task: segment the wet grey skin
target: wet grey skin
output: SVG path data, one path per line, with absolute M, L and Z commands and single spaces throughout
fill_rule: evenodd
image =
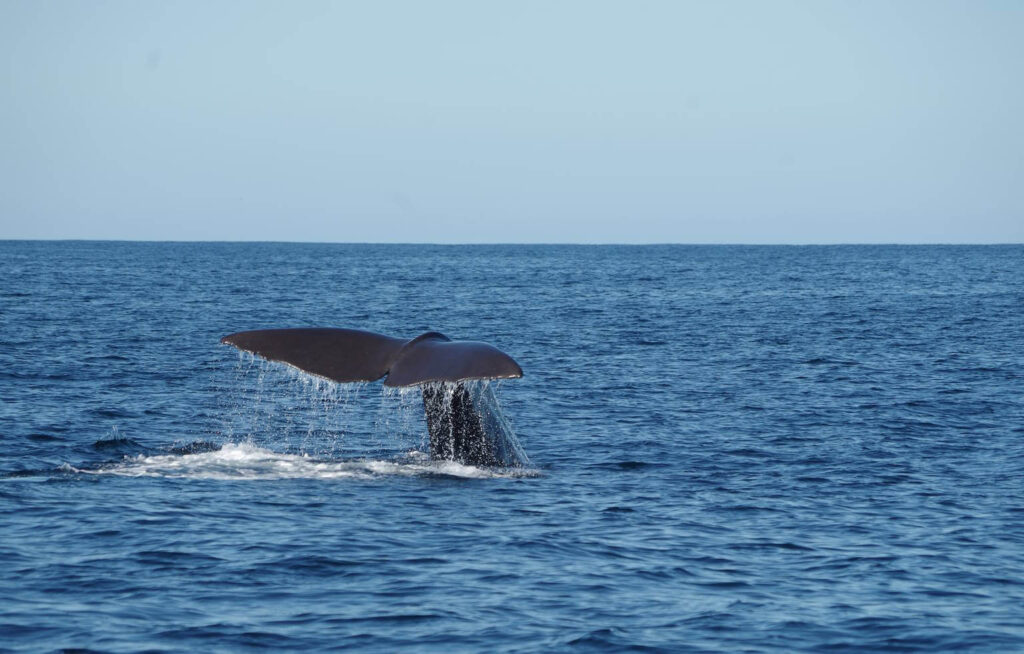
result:
M 360 330 L 331 328 L 289 328 L 239 332 L 223 337 L 221 342 L 270 360 L 286 363 L 305 372 L 337 382 L 369 382 L 384 378 L 384 386 L 421 388 L 429 436 L 431 458 L 481 466 L 520 466 L 526 458 L 516 444 L 503 437 L 507 426 L 499 411 L 492 391 L 476 381 L 523 377 L 522 369 L 510 356 L 488 344 L 468 341 L 453 341 L 439 332 L 427 332 L 409 341 Z

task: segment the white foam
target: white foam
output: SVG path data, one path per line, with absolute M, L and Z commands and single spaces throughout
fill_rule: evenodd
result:
M 394 461 L 365 459 L 355 460 L 327 460 L 317 459 L 305 454 L 285 454 L 258 447 L 249 443 L 227 443 L 220 450 L 186 455 L 161 455 L 126 457 L 123 461 L 92 470 L 67 467 L 76 472 L 90 474 L 188 479 L 229 480 L 332 479 L 369 479 L 391 476 L 426 476 L 441 475 L 472 479 L 522 477 L 537 476 L 537 470 L 518 468 L 495 469 L 464 465 L 451 461 L 433 461 L 420 452 L 409 452 L 408 460 Z

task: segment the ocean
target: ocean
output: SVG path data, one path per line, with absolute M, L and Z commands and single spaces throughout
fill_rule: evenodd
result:
M 0 650 L 138 652 L 321 650 L 449 652 L 705 652 L 1024 651 L 1024 246 L 479 246 L 5 241 L 0 253 Z M 221 336 L 241 330 L 301 326 L 349 327 L 406 338 L 431 330 L 492 344 L 516 358 L 525 376 L 490 384 L 529 461 L 519 468 L 484 468 L 429 460 L 421 396 L 375 383 L 336 385 L 218 344 Z

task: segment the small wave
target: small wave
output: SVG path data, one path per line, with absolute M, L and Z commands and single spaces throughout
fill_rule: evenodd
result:
M 824 357 L 815 357 L 801 362 L 807 365 L 830 365 L 853 366 L 861 365 L 858 361 Z
M 65 440 L 64 438 L 56 436 L 50 434 L 40 433 L 32 433 L 27 436 L 28 440 L 36 442 L 56 442 Z
M 539 476 L 536 470 L 519 468 L 489 468 L 466 465 L 451 461 L 433 461 L 420 453 L 411 453 L 408 461 L 364 460 L 341 461 L 316 459 L 306 454 L 288 454 L 276 452 L 247 443 L 229 443 L 217 450 L 182 455 L 178 454 L 139 455 L 93 469 L 68 468 L 72 471 L 87 474 L 188 479 L 223 480 L 340 479 L 371 479 L 390 476 L 439 476 L 471 479 L 528 477 Z
M 216 451 L 221 449 L 221 445 L 207 441 L 198 440 L 187 444 L 174 446 L 167 449 L 170 454 L 181 455 L 189 455 Z
M 16 470 L 0 472 L 0 479 L 16 479 L 34 477 L 42 477 L 47 475 L 51 471 L 47 470 L 21 469 L 23 470 Z
M 126 456 L 140 455 L 146 452 L 148 448 L 144 447 L 142 444 L 120 433 L 116 426 L 114 427 L 109 437 L 99 439 L 92 444 L 92 449 L 98 452 L 101 452 L 108 456 L 115 455 Z
M 637 471 L 652 468 L 666 467 L 666 464 L 633 460 L 624 460 L 626 461 L 608 462 L 593 465 L 591 467 L 599 469 L 604 469 L 620 471 Z

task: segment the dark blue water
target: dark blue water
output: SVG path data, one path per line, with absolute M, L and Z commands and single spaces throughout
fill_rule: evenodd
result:
M 1024 651 L 1024 247 L 701 247 L 425 246 L 3 242 L 0 253 L 0 648 L 12 650 L 201 651 L 327 649 L 446 651 Z M 240 329 L 313 325 L 353 327 L 409 338 L 427 330 L 493 343 L 519 360 L 526 377 L 501 383 L 496 392 L 531 462 L 524 470 L 493 470 L 430 462 L 423 454 L 426 431 L 417 394 L 383 391 L 379 385 L 337 386 L 240 355 L 217 339 Z

